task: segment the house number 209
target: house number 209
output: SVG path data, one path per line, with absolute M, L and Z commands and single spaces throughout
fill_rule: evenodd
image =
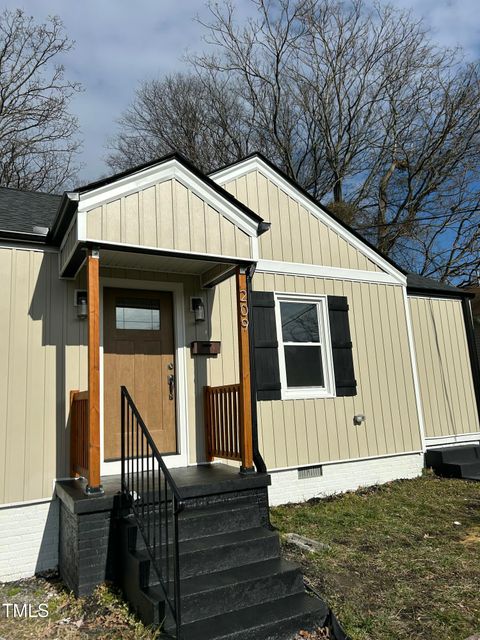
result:
M 248 317 L 247 293 L 246 289 L 240 289 L 239 292 L 240 314 L 240 323 L 243 328 L 247 328 L 249 324 Z

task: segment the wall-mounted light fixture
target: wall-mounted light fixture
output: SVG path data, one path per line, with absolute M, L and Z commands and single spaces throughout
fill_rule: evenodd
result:
M 365 420 L 365 415 L 361 414 L 358 414 L 353 417 L 353 422 L 355 426 L 360 426 Z
M 205 320 L 205 308 L 204 303 L 202 298 L 198 297 L 191 297 L 191 310 L 194 312 L 195 322 L 201 322 Z
M 75 305 L 78 319 L 82 320 L 86 319 L 88 314 L 88 310 L 87 291 L 83 290 L 75 290 Z

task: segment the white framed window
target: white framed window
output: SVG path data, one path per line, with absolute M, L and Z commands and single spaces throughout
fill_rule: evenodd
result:
M 335 391 L 333 369 L 333 362 L 328 314 L 327 296 L 311 296 L 292 294 L 276 293 L 276 317 L 279 348 L 280 375 L 282 391 L 282 399 L 295 399 L 321 397 L 335 397 Z

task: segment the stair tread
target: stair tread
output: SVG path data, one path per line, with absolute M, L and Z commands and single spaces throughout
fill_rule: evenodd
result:
M 203 507 L 189 509 L 187 508 L 180 513 L 179 518 L 182 520 L 193 518 L 197 518 L 205 516 L 210 516 L 216 514 L 222 514 L 226 512 L 239 511 L 247 511 L 258 510 L 258 505 L 249 501 L 244 500 L 239 502 L 226 503 L 222 502 L 217 505 L 210 505 Z
M 180 556 L 190 553 L 210 549 L 223 547 L 254 540 L 276 538 L 278 534 L 263 527 L 254 527 L 246 529 L 237 530 L 230 532 L 204 536 L 198 538 L 179 542 L 179 548 Z M 146 550 L 140 549 L 135 552 L 138 557 L 148 556 Z
M 299 571 L 298 566 L 280 558 L 276 558 L 248 564 L 242 565 L 218 572 L 195 576 L 182 580 L 181 587 L 182 595 L 190 595 L 205 592 L 223 587 L 252 581 L 268 577 L 277 574 L 296 571 Z
M 450 466 L 454 466 L 464 468 L 473 468 L 477 467 L 480 471 L 480 459 L 476 460 L 466 461 L 453 461 L 443 462 L 443 466 L 450 467 Z
M 302 593 L 237 610 L 226 614 L 213 616 L 200 621 L 187 624 L 182 626 L 183 635 L 190 640 L 210 639 L 223 638 L 238 632 L 257 631 L 275 624 L 279 624 L 284 621 L 298 619 L 299 628 L 300 630 L 302 617 L 306 615 L 317 614 L 320 622 L 325 618 L 328 612 L 328 608 L 324 602 L 316 598 Z
M 300 571 L 298 565 L 280 558 L 278 559 L 273 559 L 242 565 L 218 572 L 181 579 L 181 591 L 182 597 L 200 594 L 230 586 L 254 581 L 289 572 L 293 572 Z M 143 591 L 153 600 L 163 600 L 164 597 L 162 588 L 158 582 L 152 581 L 150 585 Z
M 258 505 L 244 499 L 244 500 L 235 501 L 230 503 L 221 503 L 203 507 L 187 508 L 179 513 L 179 520 L 189 520 L 219 514 L 230 513 L 233 511 L 258 511 Z M 133 514 L 130 514 L 125 518 L 129 520 L 134 520 Z M 149 511 L 146 506 L 145 512 Z M 157 507 L 156 510 L 158 512 Z

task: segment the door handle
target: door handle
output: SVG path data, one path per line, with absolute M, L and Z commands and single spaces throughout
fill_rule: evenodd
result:
M 174 399 L 174 393 L 175 377 L 173 374 L 169 374 L 167 378 L 169 387 L 169 399 L 172 400 Z

